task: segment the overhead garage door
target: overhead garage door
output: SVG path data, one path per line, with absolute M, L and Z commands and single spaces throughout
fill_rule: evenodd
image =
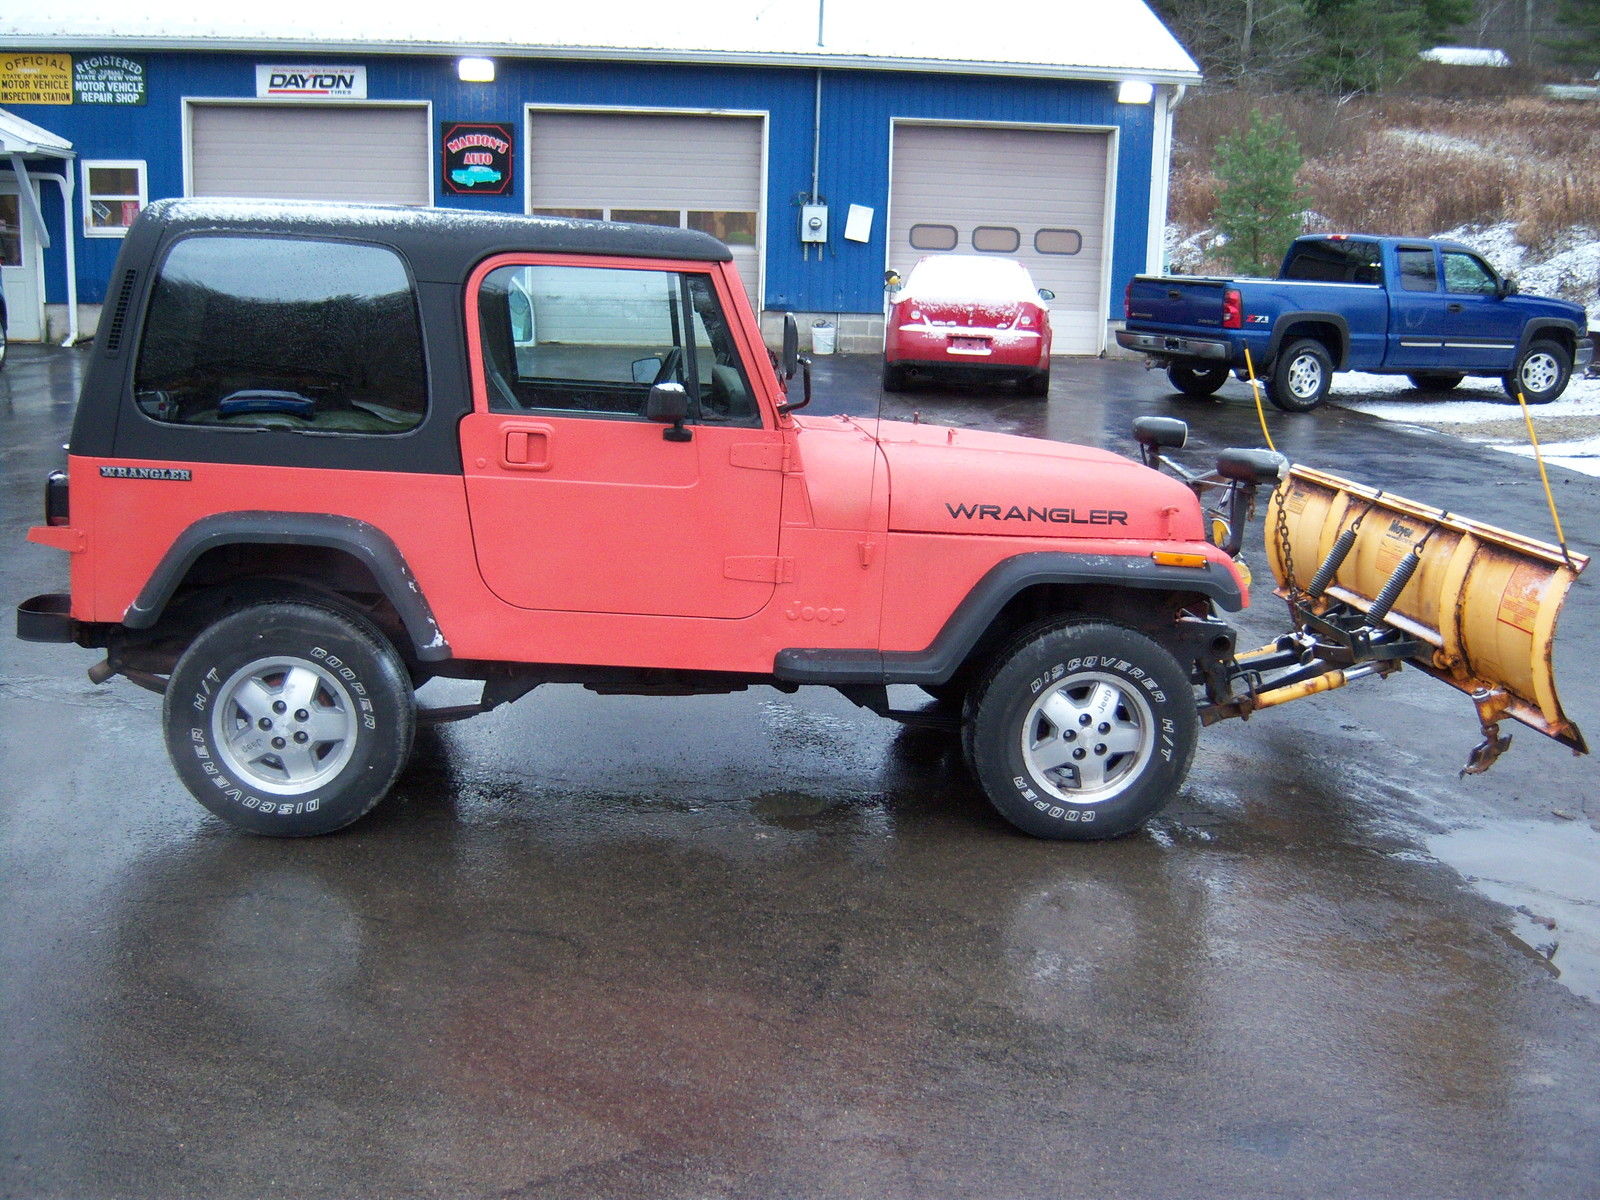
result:
M 904 274 L 918 258 L 938 252 L 987 253 L 1018 259 L 1028 268 L 1038 286 L 1056 292 L 1051 307 L 1055 354 L 1097 354 L 1103 347 L 1107 317 L 1103 259 L 1107 240 L 1105 201 L 1110 136 L 1104 133 L 897 124 L 894 131 L 890 208 L 890 266 Z
M 759 264 L 763 122 L 760 117 L 583 112 L 533 112 L 528 115 L 529 211 L 536 213 L 640 222 L 704 230 L 728 243 L 753 306 L 760 311 Z
M 403 106 L 223 105 L 191 104 L 191 195 L 390 202 L 411 205 L 431 204 L 432 148 L 426 107 Z

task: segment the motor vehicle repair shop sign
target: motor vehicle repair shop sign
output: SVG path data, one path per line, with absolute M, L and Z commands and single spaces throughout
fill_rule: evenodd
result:
M 85 104 L 142 105 L 146 103 L 146 72 L 143 60 L 112 54 L 82 56 L 30 53 L 0 53 L 0 105 L 46 104 L 59 105 Z

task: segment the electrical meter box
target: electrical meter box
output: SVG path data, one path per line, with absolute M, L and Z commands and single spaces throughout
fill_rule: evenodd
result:
M 827 241 L 828 210 L 826 205 L 813 205 L 801 206 L 800 240 L 805 243 L 822 243 Z

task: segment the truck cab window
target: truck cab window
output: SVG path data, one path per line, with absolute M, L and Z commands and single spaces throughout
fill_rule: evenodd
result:
M 1433 250 L 1429 248 L 1401 249 L 1397 251 L 1400 268 L 1402 290 L 1414 292 L 1435 292 L 1438 286 Z
M 1497 290 L 1497 281 L 1493 273 L 1482 261 L 1467 253 L 1456 251 L 1443 251 L 1443 258 L 1446 289 L 1451 293 L 1493 295 Z

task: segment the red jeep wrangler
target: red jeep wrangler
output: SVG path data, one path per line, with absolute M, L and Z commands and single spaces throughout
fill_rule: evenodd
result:
M 461 718 L 558 682 L 614 693 L 687 694 L 824 684 L 891 718 L 889 684 L 919 684 L 937 698 L 989 800 L 1016 827 L 1043 837 L 1099 838 L 1130 831 L 1157 810 L 1185 776 L 1198 728 L 1196 684 L 1221 701 L 1235 676 L 1233 630 L 1212 615 L 1247 603 L 1237 550 L 1211 544 L 1195 490 L 1180 480 L 1098 449 L 913 423 L 796 415 L 793 324 L 781 361 L 768 355 L 725 246 L 695 231 L 474 213 L 248 201 L 165 201 L 149 206 L 126 237 L 76 415 L 66 470 L 49 479 L 45 523 L 29 539 L 71 554 L 71 594 L 38 596 L 18 607 L 19 636 L 106 649 L 94 680 L 119 674 L 163 694 L 167 745 L 177 773 L 202 804 L 237 826 L 267 835 L 319 835 L 356 821 L 385 794 L 406 762 L 416 722 Z M 1247 450 L 1225 454 L 1222 471 L 1236 518 L 1282 460 Z M 418 713 L 413 690 L 434 676 L 483 681 L 479 704 Z M 1154 421 L 1143 435 L 1149 459 L 1181 437 L 1181 423 Z

